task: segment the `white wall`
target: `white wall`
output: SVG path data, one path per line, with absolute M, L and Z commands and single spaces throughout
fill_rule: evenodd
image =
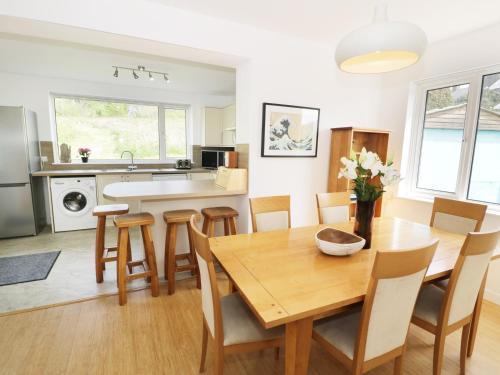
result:
M 31 75 L 5 73 L 0 71 L 0 105 L 6 106 L 10 105 L 17 106 L 23 106 L 37 113 L 39 136 L 40 140 L 49 141 L 54 140 L 51 123 L 50 93 L 88 96 L 118 98 L 123 99 L 176 104 L 187 104 L 191 106 L 191 138 L 194 144 L 200 144 L 202 137 L 203 115 L 203 106 L 218 106 L 223 107 L 234 103 L 234 96 L 200 95 L 185 93 L 178 93 L 162 89 L 128 86 L 68 79 L 43 77 Z

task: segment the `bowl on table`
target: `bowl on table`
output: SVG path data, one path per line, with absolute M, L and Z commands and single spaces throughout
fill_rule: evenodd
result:
M 353 254 L 361 250 L 366 242 L 365 239 L 351 233 L 344 232 L 333 228 L 325 228 L 316 233 L 315 238 L 317 247 L 325 254 L 337 256 L 344 256 Z

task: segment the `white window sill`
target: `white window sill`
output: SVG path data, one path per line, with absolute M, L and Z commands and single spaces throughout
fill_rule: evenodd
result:
M 400 193 L 396 195 L 395 196 L 396 199 L 402 199 L 426 203 L 433 204 L 433 198 L 416 195 L 413 195 Z M 498 205 L 488 204 L 488 208 L 486 214 L 489 215 L 499 216 L 500 218 L 500 205 Z M 468 202 L 475 203 L 479 203 L 486 204 L 486 203 L 474 201 L 470 201 Z

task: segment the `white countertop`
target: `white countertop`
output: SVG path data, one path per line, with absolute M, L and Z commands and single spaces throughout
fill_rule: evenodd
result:
M 81 176 L 86 175 L 90 176 L 94 175 L 111 174 L 175 174 L 198 173 L 208 173 L 212 171 L 210 170 L 199 168 L 185 169 L 163 168 L 140 168 L 130 171 L 128 169 L 112 168 L 108 168 L 104 169 L 58 169 L 37 171 L 32 173 L 32 176 L 49 176 L 53 177 L 62 176 Z
M 165 200 L 226 196 L 243 195 L 247 194 L 247 190 L 227 190 L 216 185 L 214 180 L 181 180 L 177 181 L 154 181 L 132 182 L 123 182 L 106 185 L 103 191 L 103 196 L 108 199 L 118 201 L 142 201 Z

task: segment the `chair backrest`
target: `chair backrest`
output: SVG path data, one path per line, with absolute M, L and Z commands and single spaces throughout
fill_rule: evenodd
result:
M 475 203 L 436 197 L 434 201 L 430 223 L 430 226 L 440 229 L 455 233 L 466 234 L 470 232 L 480 232 L 487 208 L 487 206 L 483 204 Z
M 250 206 L 253 232 L 263 232 L 284 229 L 290 228 L 291 224 L 290 213 L 290 196 L 274 196 L 266 197 L 250 198 Z
M 316 194 L 316 198 L 319 223 L 322 224 L 330 224 L 349 221 L 350 217 L 350 192 L 335 192 L 331 193 L 320 193 Z
M 446 327 L 472 315 L 481 285 L 485 280 L 485 276 L 493 253 L 498 243 L 500 231 L 492 231 L 494 232 L 472 233 L 468 234 L 449 280 L 441 313 L 439 323 L 444 323 Z
M 208 237 L 199 230 L 196 224 L 198 218 L 194 214 L 190 220 L 190 225 L 192 229 L 194 242 L 200 275 L 201 281 L 202 307 L 205 320 L 212 335 L 215 339 L 223 339 L 223 326 L 219 295 L 214 264 L 212 254 L 209 245 Z
M 404 251 L 381 251 L 377 252 L 368 288 L 363 307 L 358 335 L 358 342 L 356 346 L 354 359 L 358 364 L 373 359 L 405 345 L 411 319 L 418 294 L 428 268 L 431 262 L 438 244 L 438 239 L 423 247 Z

